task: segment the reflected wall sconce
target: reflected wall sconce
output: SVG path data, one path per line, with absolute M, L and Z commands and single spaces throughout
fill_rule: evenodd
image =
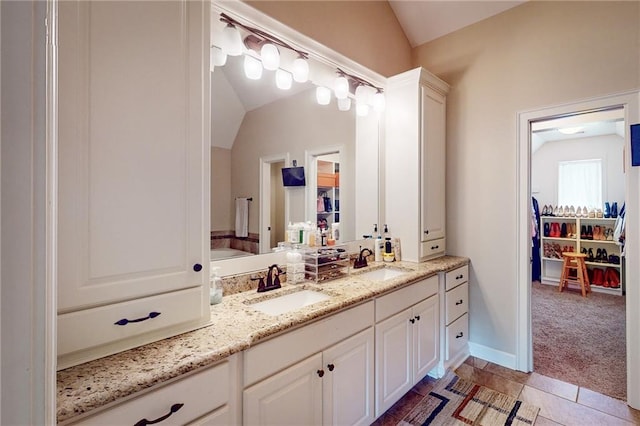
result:
M 359 77 L 350 74 L 339 68 L 336 70 L 337 76 L 334 82 L 334 92 L 335 96 L 338 100 L 338 108 L 342 111 L 348 111 L 351 106 L 351 100 L 348 96 L 352 93 L 356 103 L 356 114 L 359 116 L 367 116 L 371 108 L 378 112 L 383 111 L 386 103 L 382 87 L 378 87 Z

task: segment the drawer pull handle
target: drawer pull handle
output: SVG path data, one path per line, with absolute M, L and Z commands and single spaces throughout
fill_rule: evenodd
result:
M 413 324 L 414 322 L 415 324 L 415 318 L 411 318 L 409 321 Z
M 322 378 L 323 377 L 325 373 L 324 374 L 324 370 L 320 369 L 322 370 L 317 370 L 317 372 L 318 376 Z
M 461 305 L 463 302 L 463 300 L 461 299 L 454 304 L 456 305 Z
M 416 318 L 415 319 L 418 321 L 420 320 L 420 316 L 418 315 L 414 317 Z
M 327 367 L 329 371 L 333 371 L 335 367 L 334 364 L 328 364 Z
M 456 335 L 456 339 L 460 338 L 464 336 L 463 332 L 461 332 Z
M 196 272 L 200 272 L 202 269 L 202 265 L 198 263 L 196 263 L 195 265 L 194 263 L 193 270 Z
M 154 420 L 148 420 L 145 418 L 141 420 L 140 420 L 133 426 L 143 426 L 155 424 L 159 423 L 165 420 L 171 416 L 174 413 L 181 409 L 184 405 L 185 404 L 179 403 L 175 404 L 173 404 L 170 409 L 170 412 Z
M 464 278 L 464 275 L 462 274 L 457 276 L 454 278 L 457 280 Z
M 121 319 L 114 323 L 114 325 L 118 325 L 123 326 L 129 324 L 127 323 L 132 323 L 141 322 L 146 320 L 154 318 L 162 314 L 159 312 L 150 312 L 147 317 L 144 317 L 131 320 L 125 318 Z
M 429 234 L 429 230 L 424 230 L 424 234 L 427 235 Z
M 438 249 L 439 247 L 437 244 L 436 246 L 432 246 L 431 249 L 432 250 Z

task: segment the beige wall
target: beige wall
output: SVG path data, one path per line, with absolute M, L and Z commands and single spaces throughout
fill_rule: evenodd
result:
M 640 2 L 542 2 L 532 1 L 489 19 L 416 48 L 414 52 L 414 65 L 426 67 L 453 86 L 447 101 L 447 244 L 449 253 L 467 256 L 471 258 L 470 303 L 470 334 L 472 342 L 511 354 L 516 353 L 516 112 L 640 88 Z
M 411 46 L 387 1 L 297 1 L 247 1 L 250 5 L 296 30 L 312 38 L 328 47 L 385 76 L 389 76 L 411 69 Z
M 235 218 L 232 214 L 232 210 L 235 205 L 232 201 L 231 196 L 231 150 L 212 146 L 211 151 L 211 226 L 211 231 L 226 231 L 235 229 Z

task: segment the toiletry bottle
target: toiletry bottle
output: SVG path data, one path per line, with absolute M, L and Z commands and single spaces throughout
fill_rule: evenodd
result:
M 210 304 L 213 305 L 222 302 L 223 293 L 222 280 L 219 276 L 218 271 L 221 268 L 217 267 L 212 267 L 210 271 Z
M 382 247 L 383 243 L 382 238 L 378 230 L 377 224 L 374 224 L 374 233 L 376 240 L 375 238 L 374 247 L 374 260 L 377 262 L 382 261 Z
M 401 252 L 400 239 L 399 237 L 395 237 L 393 240 L 393 242 L 394 256 L 396 261 L 401 261 Z

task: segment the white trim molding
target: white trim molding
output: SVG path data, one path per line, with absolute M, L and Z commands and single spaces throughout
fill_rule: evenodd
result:
M 516 356 L 513 354 L 497 350 L 486 346 L 471 342 L 469 342 L 469 349 L 470 355 L 510 369 L 516 369 Z
M 531 157 L 530 124 L 534 122 L 579 112 L 584 112 L 623 107 L 626 126 L 640 122 L 640 92 L 632 91 L 521 112 L 517 114 L 517 192 L 518 196 L 517 213 L 517 338 L 515 369 L 528 372 L 533 370 L 533 351 L 531 321 L 531 237 L 530 233 Z M 626 287 L 626 337 L 627 359 L 627 403 L 634 408 L 640 408 L 640 311 L 635 307 L 640 306 L 640 289 L 636 284 L 640 279 L 640 263 L 630 260 L 625 267 L 625 281 L 632 284 Z M 625 178 L 625 193 L 626 211 L 629 217 L 636 218 L 640 213 L 640 171 L 638 167 L 631 167 L 630 138 L 628 130 L 625 134 L 625 152 L 624 156 Z M 640 254 L 640 223 L 630 219 L 626 224 L 626 259 L 637 259 Z

